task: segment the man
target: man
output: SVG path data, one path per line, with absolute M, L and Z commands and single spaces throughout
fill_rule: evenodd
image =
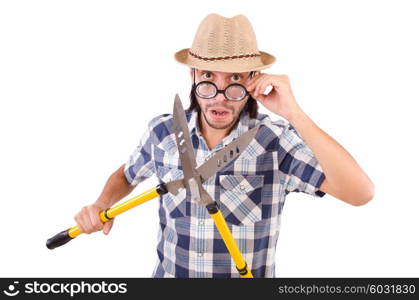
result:
M 272 55 L 258 50 L 255 36 L 250 22 L 243 15 L 227 18 L 211 13 L 201 22 L 191 48 L 179 51 L 174 55 L 177 61 L 190 67 L 192 83 L 191 103 L 187 113 L 188 124 L 198 166 L 234 139 L 259 124 L 259 130 L 251 144 L 236 160 L 204 183 L 204 187 L 218 203 L 242 254 L 255 277 L 275 277 L 275 252 L 282 209 L 287 194 L 291 192 L 302 192 L 321 197 L 326 193 L 353 205 L 362 205 L 373 198 L 374 190 L 373 183 L 344 148 L 322 130 L 308 117 L 297 103 L 292 92 L 289 78 L 285 75 L 273 75 L 260 72 L 274 63 L 275 59 Z M 169 194 L 160 197 L 159 204 L 160 227 L 159 231 L 158 260 L 152 277 L 240 277 L 214 224 L 205 207 L 192 201 L 189 194 L 184 190 L 176 196 Z M 132 191 L 137 184 L 155 174 L 162 183 L 183 177 L 173 131 L 173 118 L 171 114 L 165 114 L 152 119 L 138 146 L 127 162 L 111 175 L 101 195 L 94 204 L 85 207 L 74 217 L 82 232 L 89 233 L 103 229 L 107 235 L 112 227 L 112 222 L 102 224 L 98 217 L 100 211 L 111 206 Z M 286 119 L 272 122 L 268 116 L 257 112 L 257 101 L 273 113 Z M 270 92 L 264 93 L 269 86 Z

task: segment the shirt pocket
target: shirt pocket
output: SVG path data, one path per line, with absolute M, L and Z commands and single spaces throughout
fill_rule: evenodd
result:
M 220 207 L 223 215 L 227 222 L 236 225 L 251 225 L 256 222 L 262 220 L 262 189 L 264 181 L 264 175 L 220 175 Z
M 167 193 L 161 196 L 162 203 L 163 207 L 169 214 L 173 218 L 186 217 L 186 212 L 187 194 L 185 189 L 180 189 L 178 194 L 174 195 L 170 193 Z M 165 166 L 159 166 L 156 173 L 158 177 L 163 183 L 167 183 L 175 180 L 183 178 L 183 171 L 177 168 L 172 168 Z

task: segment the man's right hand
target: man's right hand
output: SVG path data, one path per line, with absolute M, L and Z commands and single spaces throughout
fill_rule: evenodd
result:
M 105 235 L 109 234 L 113 224 L 114 219 L 103 224 L 100 218 L 100 212 L 108 208 L 104 206 L 94 203 L 96 204 L 89 205 L 82 208 L 79 213 L 76 214 L 74 218 L 77 223 L 77 225 L 82 233 L 90 234 L 90 233 L 102 230 Z

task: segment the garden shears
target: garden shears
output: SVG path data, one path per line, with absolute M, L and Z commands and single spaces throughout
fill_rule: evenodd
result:
M 174 103 L 173 114 L 173 129 L 175 136 L 181 165 L 184 177 L 166 183 L 162 183 L 124 202 L 100 212 L 100 218 L 103 223 L 110 221 L 116 216 L 145 202 L 168 193 L 177 195 L 180 189 L 186 189 L 190 191 L 192 201 L 205 206 L 216 226 L 234 262 L 239 273 L 242 278 L 253 278 L 252 274 L 243 257 L 220 210 L 219 205 L 208 193 L 203 187 L 203 183 L 237 158 L 244 150 L 254 138 L 259 127 L 257 126 L 248 131 L 235 139 L 223 148 L 214 153 L 212 157 L 197 168 L 195 153 L 189 133 L 186 116 L 179 96 L 176 94 Z M 78 225 L 57 234 L 53 237 L 47 240 L 46 246 L 50 249 L 54 249 L 67 243 L 82 233 L 78 227 Z

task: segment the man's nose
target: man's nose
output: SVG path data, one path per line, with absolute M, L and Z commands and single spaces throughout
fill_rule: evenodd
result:
M 221 92 L 217 94 L 215 98 L 213 98 L 213 101 L 216 103 L 220 103 L 227 102 L 228 100 L 222 92 Z
M 223 90 L 227 87 L 229 83 L 227 79 L 225 78 L 216 78 L 216 80 L 214 80 L 214 84 L 216 85 L 219 90 Z
M 225 90 L 225 89 L 228 85 L 228 83 L 223 81 L 219 81 L 215 83 L 217 87 L 218 90 Z M 223 92 L 219 92 L 214 99 L 216 101 L 221 101 L 219 102 L 228 101 L 225 96 Z

